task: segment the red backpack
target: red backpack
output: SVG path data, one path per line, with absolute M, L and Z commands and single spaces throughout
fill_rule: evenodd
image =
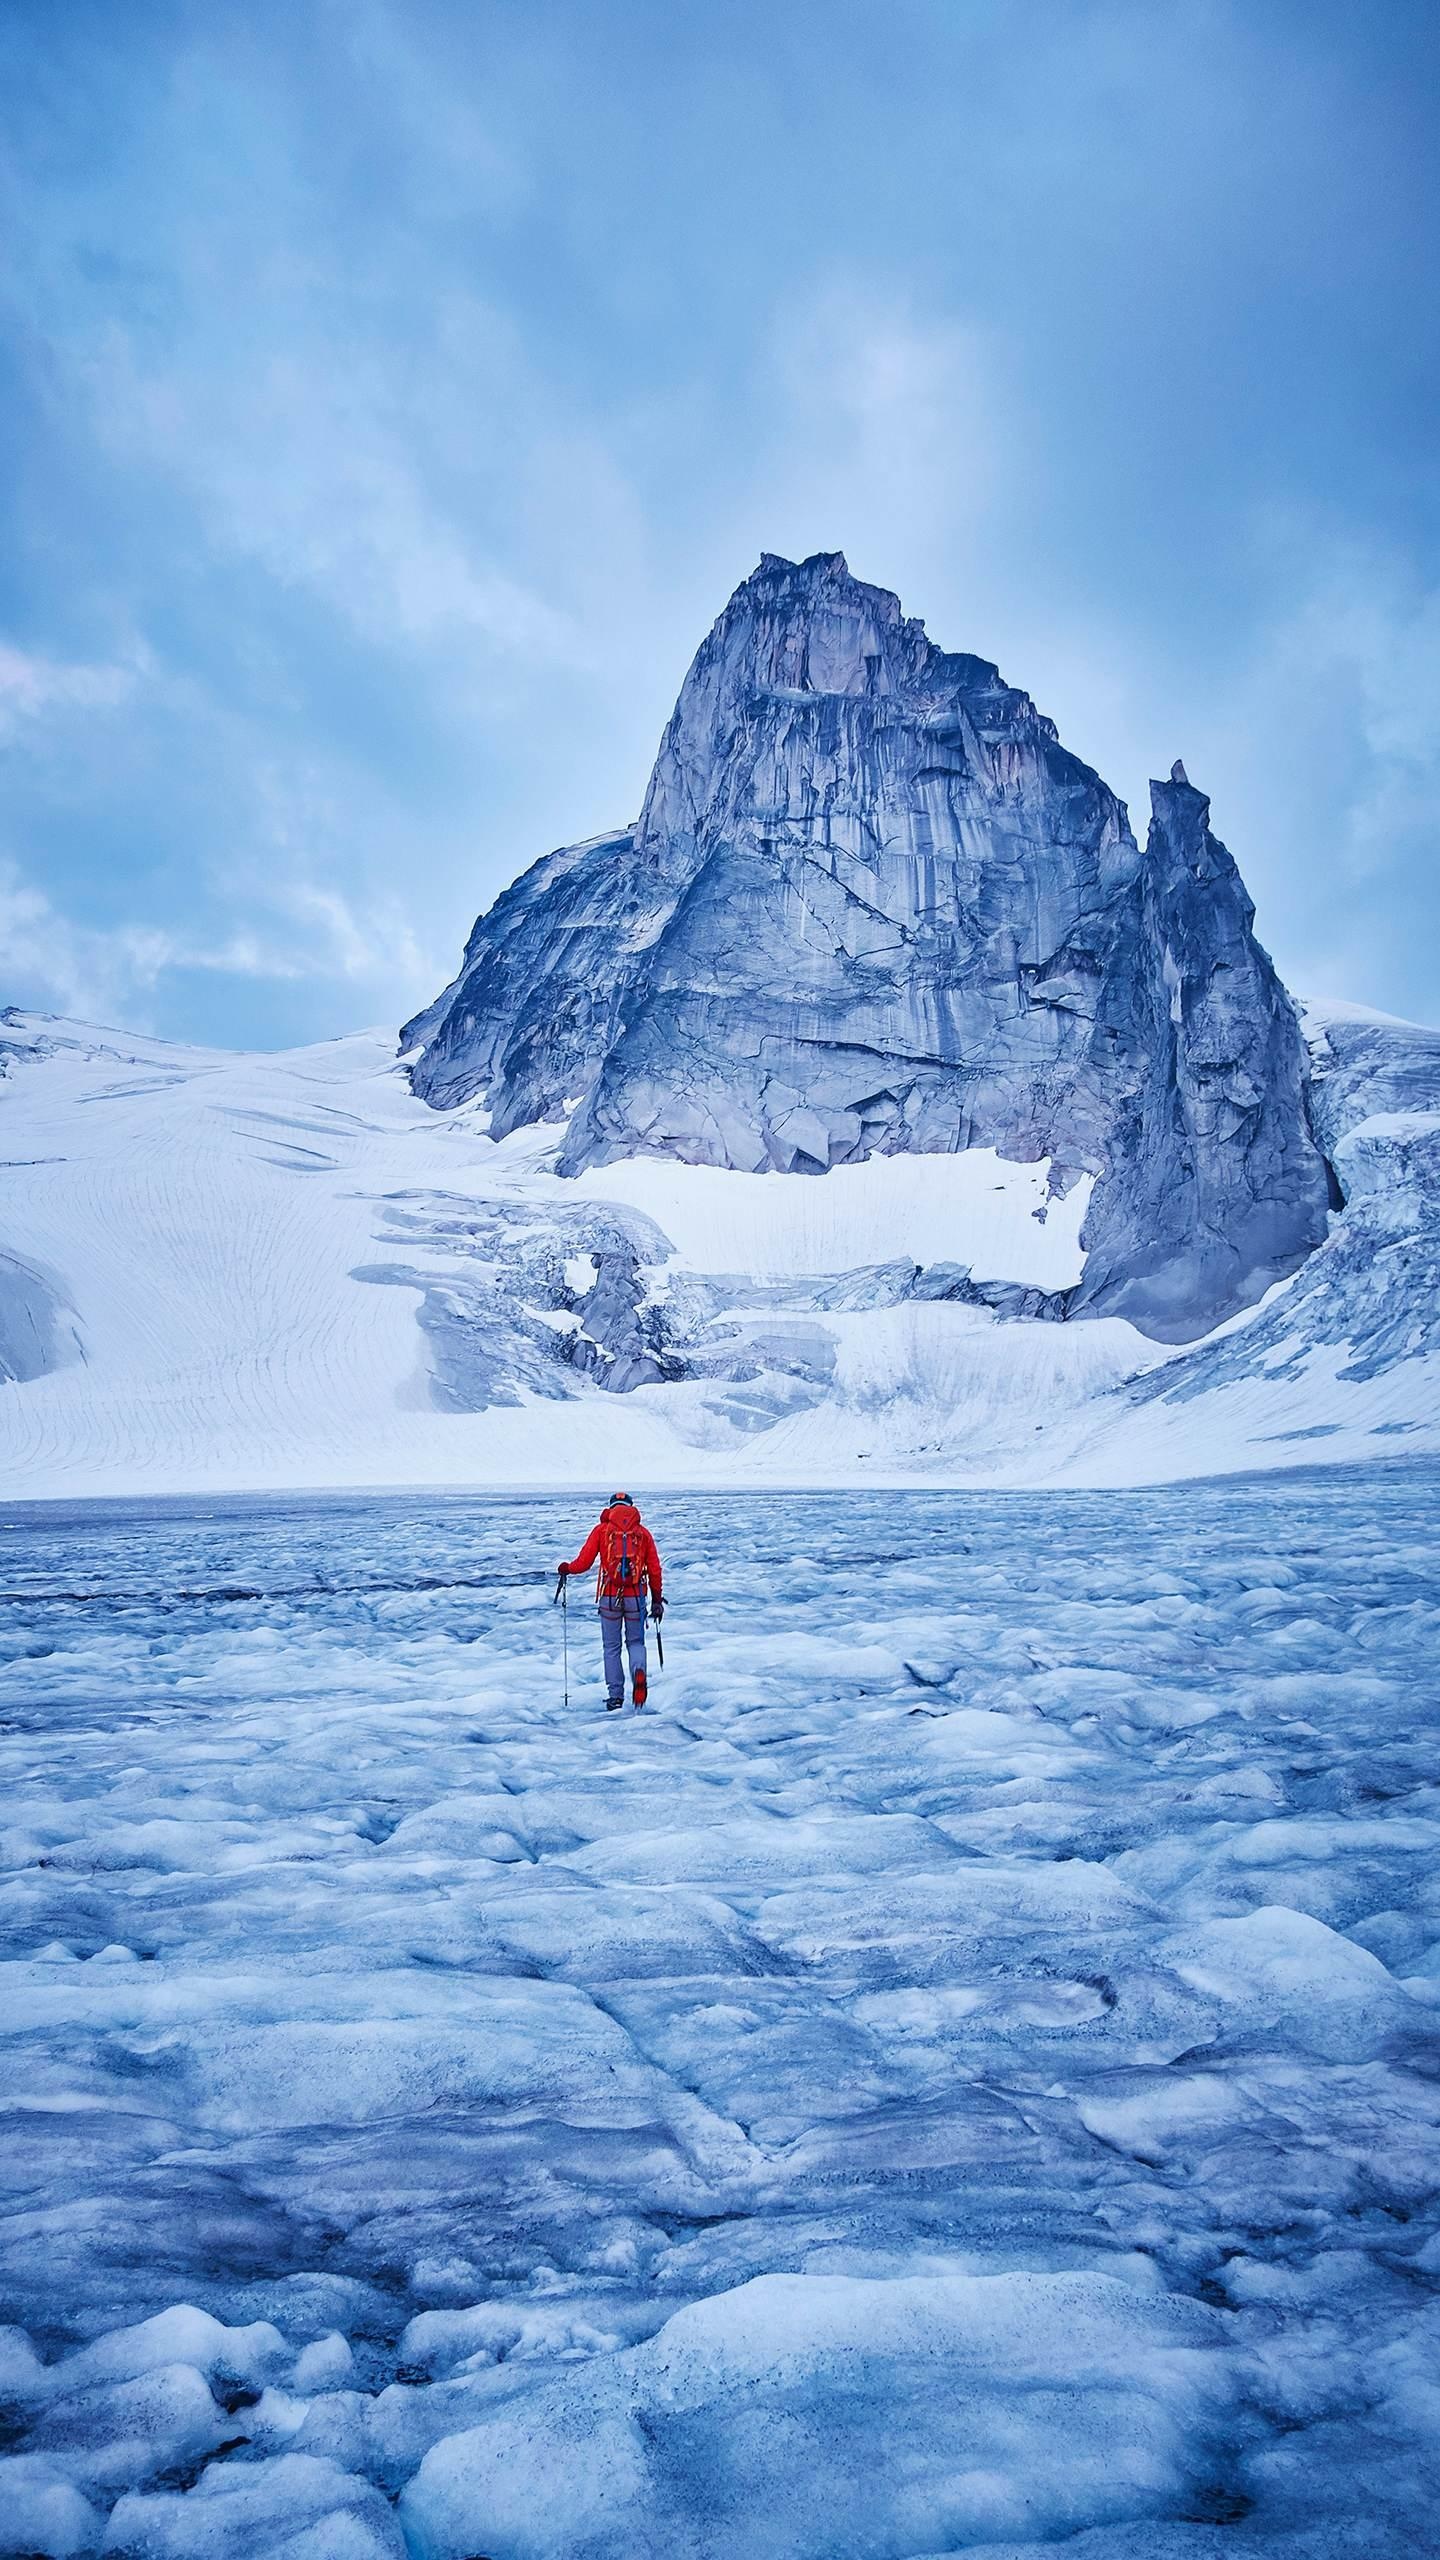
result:
M 648 1588 L 649 1572 L 645 1538 L 638 1509 L 631 1503 L 606 1507 L 600 1518 L 599 1590 L 603 1597 L 625 1600 L 641 1597 Z

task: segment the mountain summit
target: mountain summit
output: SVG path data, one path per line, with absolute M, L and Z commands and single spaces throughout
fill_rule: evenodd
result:
M 568 1119 L 562 1173 L 645 1154 L 752 1171 L 815 1175 L 871 1155 L 991 1149 L 1021 1163 L 1047 1162 L 1051 1198 L 1097 1176 L 1084 1230 L 1085 1268 L 1067 1312 L 1123 1314 L 1158 1340 L 1191 1340 L 1293 1270 L 1324 1237 L 1332 1179 L 1308 1123 L 1306 1056 L 1294 1008 L 1253 933 L 1253 905 L 1181 763 L 1152 788 L 1153 820 L 1142 856 L 1122 803 L 990 661 L 939 649 L 891 593 L 854 578 L 839 552 L 794 563 L 768 553 L 727 604 L 687 673 L 635 827 L 546 855 L 476 923 L 455 983 L 402 1033 L 416 1093 L 439 1109 L 481 1096 L 497 1137 L 533 1121 Z

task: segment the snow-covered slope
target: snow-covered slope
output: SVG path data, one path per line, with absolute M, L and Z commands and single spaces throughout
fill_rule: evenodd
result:
M 1079 1241 L 1094 1181 L 1082 1174 L 1062 1199 L 1049 1196 L 1049 1163 L 1013 1164 L 986 1147 L 954 1155 L 878 1157 L 836 1170 L 824 1181 L 737 1172 L 652 1158 L 621 1159 L 582 1174 L 570 1187 L 586 1198 L 623 1203 L 640 1210 L 662 1227 L 681 1262 L 695 1270 L 737 1269 L 768 1279 L 843 1272 L 902 1249 L 926 1264 L 955 1258 L 960 1241 L 975 1277 L 1061 1291 L 1080 1281 L 1086 1257 Z
M 492 1140 L 476 1107 L 439 1115 L 415 1098 L 380 1034 L 278 1055 L 236 1056 L 28 1016 L 0 1025 L 0 1484 L 6 1497 L 324 1485 L 560 1483 L 623 1474 L 644 1483 L 1141 1481 L 1241 1467 L 1440 1448 L 1440 1036 L 1340 1008 L 1311 1019 L 1318 1112 L 1349 1198 L 1327 1244 L 1262 1306 L 1184 1354 L 1166 1354 L 1119 1318 L 1062 1321 L 1083 1265 L 1084 1184 L 1049 1199 L 1045 1168 L 996 1156 L 881 1158 L 813 1180 L 637 1159 L 558 1178 L 556 1126 Z
M 855 1167 L 806 1219 L 818 1186 L 683 1167 L 620 1165 L 577 1186 L 553 1175 L 554 1129 L 493 1143 L 475 1113 L 438 1116 L 413 1097 L 381 1034 L 266 1057 L 191 1050 L 86 1026 L 11 1017 L 0 1111 L 4 1172 L 0 1432 L 6 1494 L 396 1482 L 551 1481 L 623 1469 L 652 1481 L 730 1473 L 760 1424 L 781 1422 L 765 1470 L 804 1473 L 902 1457 L 906 1431 L 939 1447 L 971 1395 L 988 1442 L 1001 1406 L 1033 1434 L 1032 1403 L 1110 1382 L 1153 1353 L 1128 1326 L 1045 1327 L 1049 1357 L 1037 1367 L 987 1351 L 1006 1328 L 984 1302 L 909 1300 L 921 1257 L 942 1288 L 1044 1293 L 1078 1275 L 1078 1197 L 1046 1206 L 1043 1170 L 988 1157 Z

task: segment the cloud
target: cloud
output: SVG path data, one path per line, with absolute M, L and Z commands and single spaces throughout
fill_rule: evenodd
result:
M 1335 774 L 1334 736 L 1326 762 L 1341 787 L 1334 846 L 1340 863 L 1353 881 L 1383 873 L 1397 844 L 1417 824 L 1433 829 L 1440 800 L 1440 731 L 1434 715 L 1440 696 L 1440 587 L 1426 585 L 1410 562 L 1388 546 L 1347 536 L 1327 542 L 1301 536 L 1289 546 L 1298 552 L 1292 602 L 1262 636 L 1256 675 L 1281 695 L 1319 749 L 1323 730 L 1339 715 L 1348 739 L 1344 774 Z
M 66 663 L 0 642 L 0 738 L 12 739 L 26 726 L 57 714 L 114 710 L 126 702 L 139 680 L 138 666 Z
M 303 313 L 295 313 L 293 341 L 247 377 L 210 361 L 203 341 L 187 352 L 151 350 L 142 340 L 114 336 L 87 376 L 97 430 L 117 458 L 162 471 L 195 500 L 212 552 L 255 563 L 283 587 L 303 589 L 367 640 L 399 653 L 413 647 L 450 651 L 510 652 L 554 664 L 583 664 L 589 647 L 567 613 L 498 559 L 463 506 L 446 504 L 425 463 L 434 434 L 415 413 L 424 389 L 409 366 L 396 377 L 374 351 L 331 324 L 317 327 L 309 346 Z M 511 380 L 498 386 L 492 377 L 468 404 L 471 428 L 483 438 L 483 394 L 509 396 L 515 422 L 533 413 L 534 402 Z M 466 379 L 458 362 L 453 397 L 464 400 Z
M 270 916 L 301 928 L 298 934 L 272 922 L 227 934 L 212 943 L 188 934 L 136 922 L 98 928 L 81 924 L 59 910 L 11 858 L 0 858 L 0 952 L 3 956 L 7 1001 L 93 1020 L 119 1016 L 136 1028 L 152 1028 L 153 1000 L 165 977 L 186 972 L 280 984 L 335 978 L 388 996 L 398 982 L 411 996 L 434 991 L 436 963 L 419 946 L 397 903 L 384 901 L 369 909 L 335 890 L 292 879 L 275 884 L 263 899 Z
M 14 522 L 0 564 L 0 734 L 19 744 L 6 840 L 45 887 L 77 979 L 128 986 L 174 1030 L 294 1040 L 373 1011 L 396 1022 L 448 975 L 469 919 L 541 849 L 632 814 L 688 657 L 758 553 L 839 547 L 949 645 L 993 657 L 1132 804 L 1179 753 L 1211 791 L 1287 974 L 1334 973 L 1307 903 L 1328 871 L 1330 933 L 1354 932 L 1378 1001 L 1411 1002 L 1435 902 L 1418 851 L 1432 772 L 1419 703 L 1433 688 L 1432 608 L 1405 584 L 1405 549 L 1423 556 L 1432 219 L 1414 143 L 1423 101 L 1400 22 L 1258 36 L 1238 0 L 1189 0 L 1163 23 L 1136 0 L 1090 0 L 1037 33 L 1014 0 L 908 8 L 901 45 L 872 9 L 698 12 L 466 10 L 454 0 L 359 0 L 307 14 L 225 1 L 118 36 L 102 12 L 19 11 L 7 303 L 13 320 Z M 1277 492 L 1298 509 L 1334 503 L 1338 526 L 1282 544 L 1254 529 Z
M 919 304 L 889 277 L 835 271 L 800 300 L 788 290 L 772 310 L 761 395 L 768 428 L 761 439 L 753 505 L 780 519 L 792 548 L 845 548 L 856 572 L 889 584 L 914 581 L 938 544 L 951 551 L 974 533 L 1011 475 L 1003 429 L 997 344 L 982 326 Z
M 311 974 L 329 974 L 390 989 L 398 986 L 414 992 L 436 986 L 437 961 L 423 949 L 397 898 L 386 898 L 358 903 L 336 888 L 299 880 L 271 891 L 271 904 L 313 929 Z
M 80 927 L 58 913 L 42 892 L 27 883 L 12 860 L 0 860 L 0 949 L 4 955 L 7 1000 L 96 1019 L 131 1006 L 138 991 L 153 984 L 161 966 L 160 949 L 168 938 L 139 928 L 107 932 Z
M 1268 603 L 1225 676 L 1195 706 L 1196 774 L 1217 797 L 1217 826 L 1228 834 L 1257 899 L 1260 927 L 1291 984 L 1435 1018 L 1433 951 L 1440 911 L 1435 872 L 1436 813 L 1440 806 L 1440 735 L 1433 709 L 1440 692 L 1440 584 L 1428 580 L 1411 553 L 1382 538 L 1295 511 L 1270 515 L 1255 530 Z

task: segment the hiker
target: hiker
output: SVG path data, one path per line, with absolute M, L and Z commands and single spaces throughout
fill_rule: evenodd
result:
M 656 1544 L 628 1493 L 615 1493 L 575 1559 L 557 1566 L 557 1589 L 567 1575 L 582 1573 L 598 1560 L 597 1603 L 601 1623 L 608 1712 L 623 1708 L 622 1631 L 630 1668 L 634 1706 L 643 1707 L 647 1696 L 645 1633 L 646 1602 L 657 1625 L 663 1615 L 662 1568 Z

